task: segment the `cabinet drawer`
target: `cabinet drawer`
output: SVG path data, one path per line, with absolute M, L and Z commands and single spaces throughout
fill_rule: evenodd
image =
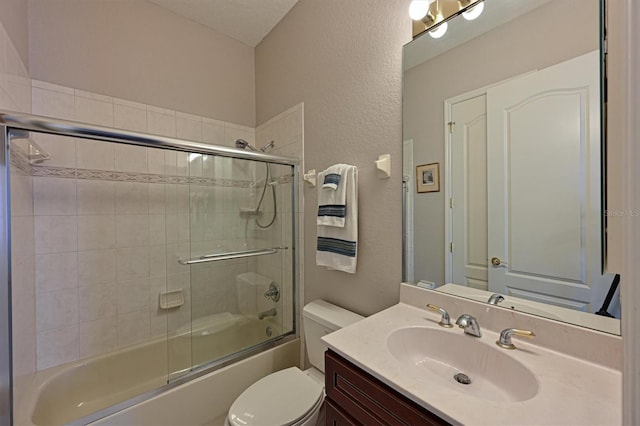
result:
M 435 426 L 448 425 L 445 421 L 397 392 L 380 381 L 330 350 L 325 353 L 325 385 L 328 402 L 343 413 L 347 413 L 358 424 L 375 425 L 431 425 Z M 327 415 L 327 425 L 335 423 L 329 423 L 329 418 Z M 352 424 L 338 422 L 337 424 Z

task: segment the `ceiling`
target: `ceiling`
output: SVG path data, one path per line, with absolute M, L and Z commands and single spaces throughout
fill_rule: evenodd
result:
M 210 28 L 242 42 L 252 47 L 256 46 L 278 23 L 299 0 L 148 0 L 173 12 Z

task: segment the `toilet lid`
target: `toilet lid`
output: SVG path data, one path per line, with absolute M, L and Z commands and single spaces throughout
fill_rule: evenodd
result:
M 295 366 L 271 374 L 259 380 L 248 388 L 238 397 L 229 410 L 228 419 L 229 423 L 234 426 L 267 425 L 291 425 L 300 419 L 316 406 L 323 395 L 323 386 L 312 379 Z

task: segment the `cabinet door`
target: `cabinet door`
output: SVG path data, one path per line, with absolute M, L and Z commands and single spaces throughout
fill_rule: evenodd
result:
M 343 358 L 331 351 L 327 351 L 325 357 L 325 385 L 328 401 L 338 413 L 340 417 L 337 423 L 330 423 L 329 414 L 327 414 L 327 425 L 353 423 L 341 423 L 345 418 L 346 412 L 346 420 L 354 419 L 355 424 L 370 425 L 427 425 L 440 426 L 449 424 L 437 416 L 405 397 Z

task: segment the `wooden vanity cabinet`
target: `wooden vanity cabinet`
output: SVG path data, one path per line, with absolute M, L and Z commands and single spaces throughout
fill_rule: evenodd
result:
M 325 354 L 326 423 L 327 426 L 357 425 L 430 425 L 437 426 L 450 424 L 407 398 L 334 352 L 329 349 Z

